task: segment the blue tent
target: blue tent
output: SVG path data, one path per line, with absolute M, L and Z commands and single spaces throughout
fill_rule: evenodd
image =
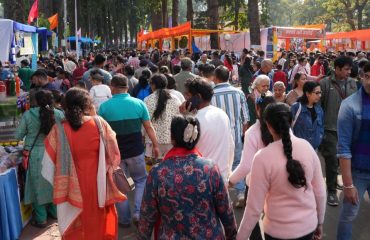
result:
M 38 28 L 37 31 L 39 38 L 40 41 L 41 39 L 41 48 L 38 50 L 43 51 L 49 50 L 48 49 L 48 37 L 51 37 L 53 32 L 49 30 L 44 27 L 40 27 L 42 28 Z
M 79 39 L 78 37 L 78 42 L 87 43 L 93 43 L 93 40 L 91 38 L 81 37 Z M 76 41 L 76 37 L 75 36 L 71 36 L 66 39 L 71 42 L 72 41 Z

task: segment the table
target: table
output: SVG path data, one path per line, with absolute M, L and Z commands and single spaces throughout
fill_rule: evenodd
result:
M 17 173 L 16 168 L 11 168 L 5 172 L 0 174 L 0 239 L 14 240 L 19 238 L 21 232 L 23 227 L 20 207 L 20 203 L 18 187 L 17 178 Z

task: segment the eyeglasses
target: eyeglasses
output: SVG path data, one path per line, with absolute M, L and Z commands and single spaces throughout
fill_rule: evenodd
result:
M 321 95 L 323 93 L 320 91 L 316 91 L 318 92 L 312 92 L 317 95 Z

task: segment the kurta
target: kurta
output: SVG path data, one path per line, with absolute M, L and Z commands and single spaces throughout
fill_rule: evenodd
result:
M 66 232 L 63 236 L 63 240 L 85 240 L 102 240 L 115 239 L 117 238 L 118 228 L 117 216 L 115 208 L 113 204 L 99 209 L 98 202 L 97 178 L 99 155 L 99 134 L 98 129 L 93 119 L 90 120 L 84 123 L 78 131 L 73 130 L 67 122 L 63 123 L 64 128 L 67 136 L 76 170 L 81 191 L 83 205 L 81 214 L 76 221 Z
M 41 205 L 53 202 L 53 189 L 52 185 L 48 182 L 41 176 L 41 172 L 42 166 L 41 164 L 44 152 L 45 147 L 44 143 L 45 135 L 46 134 L 40 133 L 32 150 L 30 155 L 29 162 L 29 167 L 27 173 L 26 179 L 24 200 L 25 204 L 29 204 L 33 203 L 37 205 Z M 35 108 L 31 108 L 29 111 L 25 112 L 16 131 L 15 139 L 23 140 L 25 136 L 25 149 L 30 150 L 39 131 L 40 127 L 39 113 L 40 107 Z M 64 117 L 64 115 L 61 111 L 54 109 L 55 119 L 61 121 Z

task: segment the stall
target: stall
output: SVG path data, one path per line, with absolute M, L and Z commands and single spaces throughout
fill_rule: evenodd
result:
M 86 53 L 92 50 L 93 48 L 94 42 L 91 38 L 85 37 L 78 37 L 78 48 L 80 52 L 79 55 L 82 56 L 86 56 Z M 75 36 L 71 36 L 67 38 L 67 42 L 69 43 L 69 48 L 72 49 L 76 50 L 76 38 Z
M 349 32 L 345 32 L 329 33 L 326 36 L 326 40 L 328 49 L 332 51 L 352 50 L 359 51 L 369 51 L 370 49 L 370 29 L 366 29 L 362 30 L 358 30 Z

